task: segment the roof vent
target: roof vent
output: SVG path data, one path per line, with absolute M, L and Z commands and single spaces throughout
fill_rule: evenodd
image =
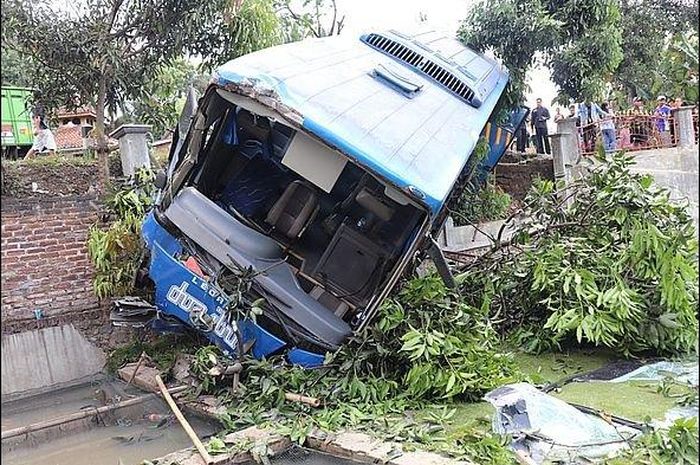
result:
M 382 34 L 371 33 L 361 37 L 361 40 L 372 47 L 388 55 L 426 75 L 431 78 L 450 91 L 458 97 L 474 107 L 480 107 L 481 101 L 475 97 L 475 92 L 458 76 L 433 60 L 430 59 L 416 50 Z

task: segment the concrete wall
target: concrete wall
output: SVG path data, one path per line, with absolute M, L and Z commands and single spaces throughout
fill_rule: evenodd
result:
M 103 352 L 85 339 L 72 325 L 63 325 L 2 336 L 1 353 L 1 396 L 3 401 L 53 389 L 57 387 L 85 380 L 101 371 L 105 363 L 105 356 Z
M 93 269 L 87 253 L 86 240 L 89 228 L 98 218 L 99 205 L 93 196 L 71 196 L 64 198 L 2 198 L 1 253 L 1 313 L 3 334 L 19 331 L 26 328 L 35 328 L 37 324 L 58 324 L 74 319 L 95 318 L 99 313 L 100 305 L 92 290 Z M 41 311 L 41 320 L 37 321 L 35 311 Z
M 678 147 L 627 153 L 633 155 L 636 163 L 631 169 L 636 172 L 649 174 L 653 176 L 657 184 L 669 188 L 673 200 L 685 201 L 689 202 L 689 211 L 695 222 L 696 230 L 698 226 L 699 185 L 698 176 L 698 146 L 689 148 L 682 148 Z

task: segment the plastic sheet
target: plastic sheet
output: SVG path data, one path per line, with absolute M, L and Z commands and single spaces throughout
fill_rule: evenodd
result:
M 617 378 L 610 380 L 610 382 L 649 381 L 660 381 L 669 376 L 673 377 L 675 381 L 683 383 L 688 383 L 694 386 L 698 386 L 698 360 L 685 362 L 673 361 L 663 361 L 643 366 L 631 372 Z
M 517 383 L 501 387 L 489 393 L 484 398 L 496 408 L 493 424 L 494 431 L 501 434 L 510 434 L 514 439 L 513 448 L 525 451 L 535 463 L 560 460 L 566 463 L 575 463 L 579 460 L 592 460 L 609 456 L 627 446 L 627 441 L 641 433 L 633 428 L 611 424 L 599 417 L 584 413 L 565 402 L 542 392 L 528 383 Z
M 669 409 L 666 413 L 665 418 L 661 421 L 657 421 L 652 424 L 656 427 L 663 428 L 667 428 L 671 426 L 677 419 L 685 418 L 698 417 L 698 413 L 699 411 L 698 406 L 680 406 Z

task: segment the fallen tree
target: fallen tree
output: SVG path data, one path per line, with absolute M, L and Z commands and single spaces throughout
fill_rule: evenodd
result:
M 462 271 L 462 293 L 471 304 L 488 307 L 492 319 L 497 320 L 502 333 L 513 335 L 520 344 L 533 351 L 561 348 L 562 344 L 588 343 L 612 348 L 626 355 L 648 351 L 664 355 L 693 352 L 698 345 L 698 261 L 695 229 L 685 206 L 670 202 L 668 190 L 656 186 L 650 176 L 633 173 L 630 168 L 634 160 L 623 154 L 618 154 L 594 167 L 588 175 L 563 189 L 556 190 L 553 182 L 539 181 L 527 197 L 522 215 L 526 219 L 510 242 L 501 242 L 499 237 L 493 249 Z

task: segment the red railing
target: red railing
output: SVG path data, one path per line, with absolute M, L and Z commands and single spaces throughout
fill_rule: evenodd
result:
M 672 116 L 667 118 L 651 115 L 633 115 L 629 116 L 616 116 L 598 121 L 578 128 L 580 150 L 583 155 L 593 155 L 601 145 L 608 152 L 619 150 L 645 150 L 672 147 L 677 146 L 677 139 L 678 129 Z
M 623 115 L 605 119 L 582 127 L 578 126 L 580 150 L 583 155 L 590 155 L 596 152 L 600 144 L 607 151 L 626 149 L 624 150 L 644 150 L 661 148 L 674 147 L 678 145 L 679 128 L 675 117 L 675 109 L 667 119 L 656 115 Z M 692 115 L 693 126 L 695 141 L 699 142 L 698 106 L 694 107 Z M 613 132 L 609 131 L 610 128 L 614 128 Z

